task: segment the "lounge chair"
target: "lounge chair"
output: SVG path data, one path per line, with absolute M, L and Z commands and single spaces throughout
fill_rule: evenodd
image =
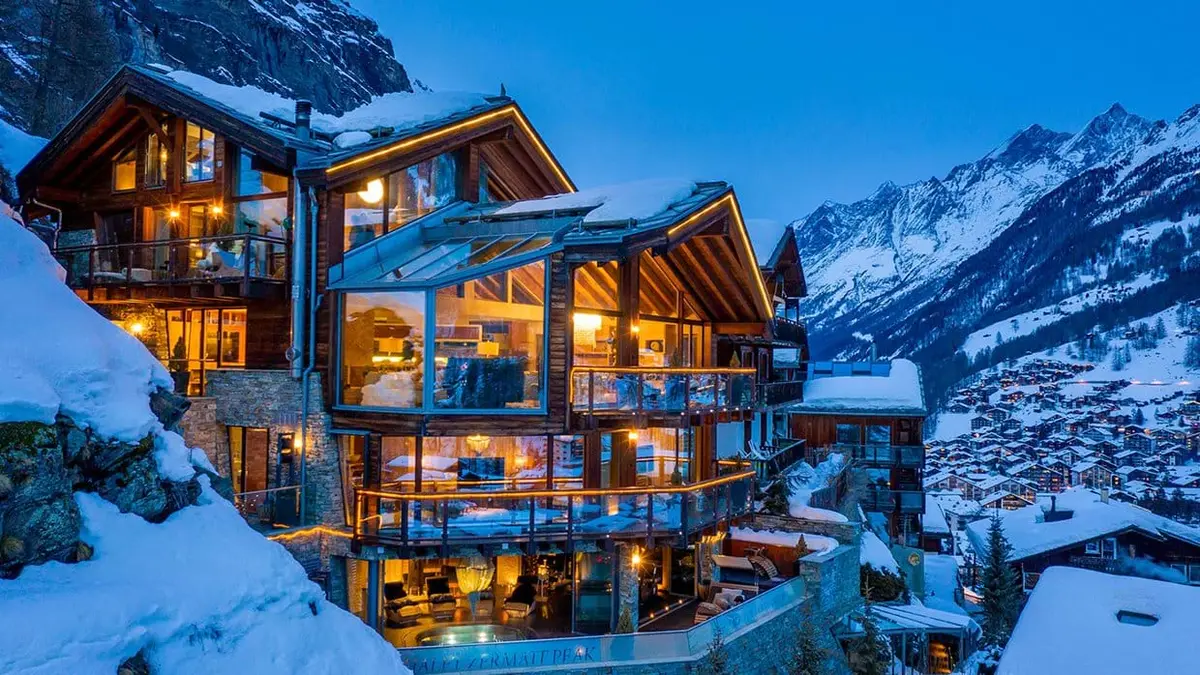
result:
M 385 616 L 387 624 L 392 627 L 404 627 L 414 625 L 421 614 L 420 604 L 408 598 L 403 582 L 389 582 L 384 584 Z
M 530 575 L 523 575 L 518 578 L 516 587 L 513 592 L 505 601 L 504 609 L 510 618 L 525 619 L 532 614 L 537 605 L 536 597 L 537 593 L 535 585 L 537 577 Z
M 453 617 L 456 609 L 456 602 L 454 597 L 451 593 L 448 577 L 439 576 L 426 578 L 426 589 L 432 617 L 436 620 L 449 619 Z

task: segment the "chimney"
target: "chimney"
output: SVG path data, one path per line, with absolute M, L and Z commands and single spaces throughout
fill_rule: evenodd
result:
M 1110 491 L 1108 486 L 1104 486 L 1100 488 L 1099 494 L 1101 502 L 1106 504 L 1109 503 L 1109 495 Z
M 1053 513 L 1056 511 L 1056 497 L 1055 495 L 1051 495 L 1051 505 L 1050 512 Z
M 302 140 L 309 140 L 311 136 L 311 122 L 312 104 L 309 100 L 300 99 L 295 102 L 295 132 L 297 137 Z

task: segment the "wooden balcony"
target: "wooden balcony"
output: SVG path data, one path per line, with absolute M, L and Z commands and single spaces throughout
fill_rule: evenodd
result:
M 780 343 L 787 343 L 797 346 L 807 344 L 808 340 L 806 327 L 804 323 L 778 317 L 774 317 L 773 332 L 775 342 Z
M 276 238 L 246 233 L 240 234 L 111 245 L 95 245 L 55 248 L 54 255 L 67 272 L 66 283 L 88 302 L 116 302 L 170 300 L 210 300 L 256 298 L 284 298 L 289 275 L 290 248 L 288 242 Z
M 796 379 L 764 382 L 760 384 L 759 400 L 763 405 L 770 406 L 782 405 L 803 400 L 804 380 Z
M 461 491 L 416 494 L 376 490 L 355 490 L 355 544 L 437 548 L 446 553 L 456 545 L 523 544 L 532 553 L 542 541 L 562 544 L 568 552 L 577 543 L 619 539 L 638 540 L 661 538 L 687 542 L 687 537 L 752 511 L 755 475 L 751 470 L 681 486 L 596 489 Z

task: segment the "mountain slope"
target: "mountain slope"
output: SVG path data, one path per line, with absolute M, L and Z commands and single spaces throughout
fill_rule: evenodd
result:
M 1059 328 L 1087 332 L 1089 319 L 1104 323 L 1121 305 L 1148 300 L 1158 304 L 1132 316 L 1146 316 L 1178 300 L 1200 296 L 1192 253 L 1200 249 L 1200 236 L 1190 236 L 1187 222 L 1164 241 L 1123 241 L 1125 230 L 1176 221 L 1200 209 L 1200 131 L 1199 106 L 1189 110 L 1172 122 L 1150 122 L 1115 105 L 1075 134 L 1060 133 L 1035 125 L 1020 132 L 980 160 L 953 168 L 946 176 L 904 186 L 887 183 L 866 199 L 849 205 L 828 203 L 794 223 L 808 275 L 814 353 L 827 357 L 864 355 L 872 340 L 883 354 L 906 354 L 925 364 L 931 401 L 938 401 L 945 386 L 1003 354 L 984 354 L 974 362 L 959 351 L 971 332 L 1102 285 L 1133 281 L 1136 276 L 1153 273 L 1157 282 L 1147 291 L 1100 304 Z M 1021 341 L 1021 348 L 1041 348 L 1064 340 L 1033 331 Z
M 219 82 L 238 85 L 250 84 L 292 98 L 308 98 L 320 109 L 337 113 L 369 101 L 372 96 L 414 88 L 402 65 L 394 59 L 391 41 L 381 35 L 376 24 L 342 0 L 37 0 L 0 0 L 0 117 L 36 135 L 49 136 L 124 62 L 159 63 L 204 75 Z

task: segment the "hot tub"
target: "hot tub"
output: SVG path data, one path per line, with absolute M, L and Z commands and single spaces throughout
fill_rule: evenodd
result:
M 517 627 L 494 624 L 465 624 L 463 625 L 439 626 L 419 633 L 416 638 L 417 646 L 449 646 L 456 645 L 514 641 L 526 639 L 530 636 L 525 630 Z

